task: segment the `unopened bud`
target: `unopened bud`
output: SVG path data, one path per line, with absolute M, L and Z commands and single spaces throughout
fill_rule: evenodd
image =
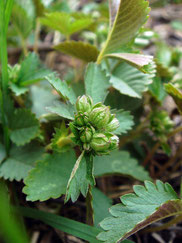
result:
M 111 132 L 115 130 L 119 127 L 119 122 L 117 118 L 116 119 L 114 115 L 112 115 L 112 117 L 109 122 L 105 127 L 105 130 L 109 132 Z
M 91 148 L 96 152 L 103 152 L 107 151 L 110 145 L 109 140 L 105 134 L 101 133 L 95 133 L 93 136 L 93 138 L 90 144 Z
M 102 105 L 102 106 L 94 108 L 91 112 L 89 118 L 89 120 L 93 126 L 99 129 L 101 129 L 105 127 L 109 121 L 110 117 L 110 112 L 109 107 Z
M 89 113 L 90 112 L 92 108 L 93 102 L 91 98 L 91 97 L 84 95 L 80 97 L 79 96 L 76 102 L 76 108 L 78 112 L 80 112 L 84 113 L 85 112 Z
M 119 144 L 119 139 L 116 135 L 112 135 L 110 138 L 110 143 L 109 150 L 111 151 L 117 149 Z
M 75 118 L 75 125 L 80 126 L 80 127 L 84 126 L 88 124 L 88 116 L 84 114 L 80 114 L 80 113 L 76 115 Z
M 84 143 L 89 143 L 91 140 L 93 135 L 93 131 L 92 128 L 86 127 L 82 132 L 81 130 L 80 136 L 80 140 Z

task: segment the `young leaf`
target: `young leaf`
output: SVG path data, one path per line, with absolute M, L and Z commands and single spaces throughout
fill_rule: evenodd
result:
M 109 78 L 106 74 L 104 70 L 102 70 L 101 66 L 94 63 L 90 63 L 89 65 L 88 63 L 87 69 L 85 75 L 85 84 L 86 94 L 92 97 L 94 103 L 101 102 L 103 102 L 105 99 L 107 95 L 108 91 L 107 91 L 110 85 L 109 82 Z
M 114 88 L 118 90 L 121 94 L 124 94 L 132 97 L 141 98 L 143 92 L 146 91 L 147 91 L 149 85 L 152 81 L 151 76 L 148 74 L 146 74 L 142 73 L 135 68 L 126 63 L 121 63 L 113 70 L 112 75 L 110 79 L 110 82 Z
M 76 100 L 76 96 L 72 88 L 68 86 L 68 84 L 64 81 L 60 80 L 55 74 L 52 74 L 46 77 L 46 78 L 50 83 L 57 91 L 65 100 L 69 100 L 71 104 L 75 104 Z
M 59 51 L 74 57 L 79 59 L 85 62 L 95 62 L 97 59 L 98 53 L 99 53 L 96 47 L 88 43 L 86 43 L 79 41 L 78 42 L 74 41 L 67 41 L 62 43 L 61 43 L 58 45 L 54 46 L 55 49 Z
M 71 14 L 64 12 L 53 12 L 51 13 L 47 13 L 45 16 L 45 17 L 40 18 L 40 22 L 44 25 L 56 30 L 60 31 L 62 34 L 68 37 L 74 33 L 75 33 L 87 28 L 88 27 L 92 24 L 92 18 L 88 16 L 84 15 L 82 15 L 82 17 L 77 18 L 72 14 Z
M 39 122 L 36 118 L 34 114 L 30 111 L 26 109 L 17 109 L 12 117 L 11 121 L 10 122 L 10 130 L 11 128 L 10 136 L 11 140 L 17 145 L 23 145 L 29 142 L 38 135 L 39 131 Z
M 146 21 L 150 10 L 148 7 L 148 1 L 142 0 L 123 0 L 117 1 L 116 5 L 114 0 L 110 0 L 110 29 L 106 43 L 99 56 L 97 62 L 98 60 L 98 64 L 106 54 L 110 54 L 115 52 L 120 48 L 124 46 L 125 46 L 132 41 L 141 27 Z
M 97 226 L 98 226 L 99 222 L 100 222 L 105 218 L 110 216 L 109 211 L 109 209 L 112 205 L 112 200 L 109 198 L 103 193 L 98 189 L 97 188 L 93 188 L 92 190 L 93 200 L 94 220 L 94 225 Z
M 45 79 L 45 77 L 51 73 L 51 71 L 43 66 L 40 61 L 38 57 L 35 53 L 31 53 L 22 61 L 20 69 L 17 76 L 16 80 L 13 80 L 13 82 L 18 84 L 21 86 L 26 86 L 34 83 Z
M 15 180 L 19 181 L 27 176 L 29 171 L 34 167 L 36 161 L 38 161 L 42 157 L 44 150 L 39 144 L 35 143 L 31 143 L 22 147 L 13 146 L 11 150 L 10 149 L 10 154 L 8 158 L 0 165 L 0 177 L 2 177 L 5 179 L 9 179 L 10 181 Z
M 104 242 L 111 243 L 115 243 L 128 237 L 136 232 L 141 229 L 152 223 L 170 216 L 174 216 L 182 213 L 182 202 L 177 195 L 171 186 L 167 183 L 163 184 L 161 181 L 157 181 L 155 186 L 152 182 L 146 181 L 145 186 L 134 186 L 134 193 L 125 195 L 120 198 L 122 203 L 111 207 L 110 212 L 112 216 L 103 220 L 101 223 L 101 227 L 106 231 L 98 234 L 98 239 Z
M 177 106 L 180 113 L 182 114 L 182 92 L 173 85 L 173 84 L 170 83 L 165 85 L 166 92 L 170 95 L 171 95 L 175 102 Z
M 98 156 L 94 158 L 94 173 L 96 177 L 104 175 L 110 175 L 114 174 L 130 176 L 141 181 L 147 180 L 151 180 L 150 179 L 148 172 L 144 170 L 144 168 L 138 164 L 136 159 L 130 157 L 129 153 L 126 151 L 117 151 L 113 152 L 109 155 L 100 157 Z
M 147 73 L 152 75 L 155 76 L 155 71 L 156 73 L 155 67 L 156 67 L 154 62 L 153 61 L 153 56 L 142 55 L 138 54 L 128 53 L 111 53 L 113 54 L 108 54 L 104 56 L 107 57 L 108 57 L 120 59 L 122 61 L 124 61 L 133 66 L 144 73 Z
M 127 131 L 131 130 L 134 124 L 133 117 L 130 113 L 129 111 L 119 110 L 117 111 L 113 111 L 114 114 L 116 114 L 116 118 L 119 120 L 119 124 L 120 124 L 118 128 L 114 132 L 115 134 L 120 135 L 126 133 L 127 133 Z
M 85 198 L 86 197 L 88 190 L 89 185 L 90 185 L 94 186 L 95 182 L 93 176 L 93 161 L 91 160 L 88 161 L 85 157 L 90 155 L 84 155 L 84 150 L 77 160 L 75 164 L 70 177 L 68 183 L 66 191 L 65 203 L 66 202 L 71 198 L 72 202 L 75 202 L 78 198 L 80 194 L 81 192 Z M 91 176 L 90 174 L 91 172 Z
M 54 106 L 48 107 L 45 108 L 49 111 L 49 112 L 54 113 L 61 117 L 71 120 L 75 119 L 74 118 L 75 107 L 69 103 L 66 104 L 58 101 L 56 102 L 54 102 Z
M 34 168 L 30 171 L 28 176 L 24 179 L 25 186 L 22 191 L 27 195 L 27 200 L 34 201 L 40 200 L 41 201 L 47 200 L 51 198 L 57 198 L 66 193 L 66 188 L 69 177 L 72 169 L 75 163 L 76 159 L 75 153 L 71 151 L 64 153 L 60 153 L 46 154 L 43 159 L 37 162 Z

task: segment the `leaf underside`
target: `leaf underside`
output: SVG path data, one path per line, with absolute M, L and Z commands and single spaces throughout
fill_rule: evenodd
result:
M 141 229 L 154 222 L 162 219 L 168 217 L 180 214 L 182 214 L 182 202 L 177 195 L 171 186 L 167 183 L 163 183 L 157 180 L 156 185 L 149 181 L 145 181 L 145 187 L 137 185 L 133 188 L 135 193 L 125 195 L 120 198 L 122 203 L 111 207 L 110 212 L 112 216 L 103 220 L 100 224 L 105 231 L 98 235 L 98 239 L 104 242 L 111 243 L 115 243 L 128 237 L 136 232 Z
M 68 41 L 61 43 L 60 43 L 53 48 L 61 52 L 69 55 L 79 59 L 85 62 L 94 62 L 98 59 L 97 58 L 99 52 L 96 47 L 88 43 L 85 43 L 80 41 L 76 42 L 77 41 Z

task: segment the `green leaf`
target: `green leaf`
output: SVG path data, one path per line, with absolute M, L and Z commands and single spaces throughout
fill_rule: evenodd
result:
M 153 61 L 153 56 L 142 55 L 138 54 L 128 53 L 111 53 L 113 54 L 108 54 L 104 56 L 107 57 L 116 58 L 126 62 L 131 65 L 135 67 L 141 71 L 145 73 L 151 74 L 151 75 L 155 76 L 155 71 L 156 73 L 155 67 L 156 67 L 154 62 Z
M 67 202 L 71 197 L 72 202 L 75 202 L 78 198 L 81 192 L 83 196 L 86 197 L 88 191 L 89 185 L 90 185 L 94 186 L 95 182 L 95 181 L 93 177 L 93 161 L 89 159 L 89 162 L 85 157 L 90 155 L 86 155 L 84 156 L 85 151 L 82 151 L 82 153 L 77 160 L 72 171 L 68 182 L 66 191 L 65 202 Z
M 107 39 L 106 43 L 100 54 L 98 58 L 98 63 L 101 63 L 100 62 L 105 55 L 108 54 L 116 52 L 119 48 L 124 47 L 130 43 L 136 35 L 139 30 L 144 23 L 146 22 L 150 8 L 148 8 L 148 1 L 142 0 L 123 0 L 117 1 L 117 3 L 113 0 L 109 0 L 110 6 L 110 30 Z
M 31 208 L 20 207 L 20 211 L 24 216 L 25 217 L 31 218 L 43 221 L 43 222 L 52 227 L 67 233 L 71 235 L 73 235 L 86 241 L 93 243 L 99 243 L 100 241 L 96 239 L 96 236 L 101 230 L 95 227 L 82 223 L 60 216 L 50 213 Z
M 113 70 L 112 75 L 110 79 L 110 82 L 114 88 L 118 90 L 121 94 L 124 94 L 132 97 L 141 98 L 143 92 L 147 91 L 149 85 L 152 81 L 151 76 L 148 74 L 146 74 L 142 73 L 135 68 L 126 63 L 121 63 Z
M 165 85 L 166 92 L 170 95 L 171 95 L 175 102 L 177 106 L 180 113 L 182 114 L 182 92 L 173 85 L 173 84 L 170 83 Z
M 94 225 L 97 226 L 98 226 L 99 222 L 100 222 L 105 218 L 109 216 L 110 216 L 109 211 L 109 209 L 112 205 L 112 200 L 109 198 L 103 193 L 98 189 L 97 188 L 93 188 L 92 190 L 93 200 L 94 219 Z
M 26 109 L 17 109 L 14 114 L 11 121 L 10 122 L 10 130 L 11 128 L 10 136 L 11 140 L 17 145 L 23 145 L 29 142 L 38 135 L 39 131 L 39 122 L 36 118 L 34 114 L 30 111 Z
M 88 43 L 86 43 L 79 41 L 78 42 L 74 41 L 68 41 L 61 43 L 58 45 L 54 46 L 55 49 L 69 55 L 79 59 L 85 62 L 95 62 L 97 59 L 98 53 L 99 53 L 96 47 Z
M 134 124 L 133 117 L 130 113 L 129 111 L 119 110 L 118 111 L 114 111 L 112 112 L 116 114 L 116 117 L 119 121 L 120 126 L 116 129 L 117 130 L 113 132 L 118 135 L 119 135 L 127 133 L 127 131 L 131 130 Z
M 45 77 L 51 73 L 51 71 L 43 66 L 40 61 L 38 57 L 35 53 L 29 53 L 29 55 L 22 61 L 21 66 L 16 79 L 14 82 L 19 84 L 21 86 L 26 86 L 34 83 L 45 79 Z
M 65 100 L 69 100 L 71 104 L 75 104 L 76 100 L 76 96 L 71 86 L 70 88 L 66 82 L 61 80 L 57 77 L 56 76 L 55 74 L 52 74 L 46 77 L 46 78 L 57 91 Z
M 29 35 L 32 30 L 33 26 L 33 20 L 27 13 L 23 7 L 18 4 L 15 3 L 12 10 L 11 21 L 15 30 L 17 33 L 22 39 L 26 39 Z
M 49 87 L 45 86 L 45 87 L 40 85 L 38 86 L 34 85 L 30 87 L 30 98 L 32 106 L 31 107 L 32 112 L 35 113 L 37 118 L 38 118 L 43 115 L 47 114 L 48 112 L 46 109 L 47 106 L 50 106 L 54 104 L 54 102 L 58 100 L 59 96 L 54 94 L 53 95 L 52 88 L 49 84 Z
M 69 103 L 66 104 L 58 101 L 56 102 L 54 102 L 54 106 L 48 107 L 46 107 L 47 110 L 52 113 L 56 114 L 61 117 L 64 118 L 71 120 L 75 119 L 74 118 L 75 107 Z
M 13 83 L 10 83 L 9 86 L 12 91 L 12 93 L 13 91 L 16 96 L 20 96 L 20 95 L 24 94 L 30 90 L 26 87 L 22 87 L 17 85 Z
M 38 143 L 31 143 L 22 147 L 13 146 L 11 150 L 10 149 L 10 154 L 8 158 L 0 165 L 0 177 L 2 177 L 5 179 L 9 179 L 10 181 L 15 180 L 19 181 L 27 176 L 29 171 L 34 167 L 36 161 L 40 159 L 41 158 L 45 148 L 41 147 Z
M 6 151 L 4 145 L 0 143 L 0 165 L 2 162 L 6 157 Z
M 136 159 L 130 157 L 129 153 L 126 151 L 114 151 L 109 155 L 100 157 L 98 156 L 94 158 L 94 169 L 95 173 L 94 173 L 96 177 L 104 175 L 110 175 L 114 174 L 130 176 L 141 181 L 147 180 L 151 180 L 150 179 L 148 172 L 144 170 L 144 168 L 138 164 Z
M 109 78 L 104 70 L 102 70 L 101 66 L 94 63 L 90 63 L 89 65 L 88 63 L 87 69 L 85 75 L 85 84 L 86 94 L 92 97 L 94 103 L 101 102 L 103 102 L 105 99 L 107 95 L 109 86 L 110 86 L 109 82 Z
M 82 15 L 82 17 L 77 18 L 73 15 L 75 14 L 71 14 L 64 12 L 53 12 L 51 13 L 47 13 L 44 18 L 40 18 L 40 22 L 44 25 L 56 30 L 60 31 L 62 34 L 68 37 L 74 33 L 75 33 L 87 28 L 88 27 L 92 24 L 92 18 L 88 16 L 84 15 Z
M 151 85 L 150 83 L 149 90 L 150 92 L 155 99 L 160 103 L 163 101 L 166 96 L 166 93 L 160 77 L 156 77 L 153 79 L 153 83 Z
M 98 234 L 98 239 L 104 242 L 111 243 L 115 243 L 128 237 L 144 227 L 164 218 L 177 215 L 182 213 L 182 201 L 178 199 L 177 195 L 171 186 L 167 183 L 163 184 L 161 181 L 157 181 L 155 186 L 152 182 L 146 181 L 145 183 L 145 187 L 137 185 L 133 188 L 135 193 L 125 195 L 121 197 L 121 204 L 116 205 L 111 208 L 110 212 L 112 216 L 103 220 L 101 223 L 101 227 L 106 231 Z
M 33 0 L 33 1 L 35 8 L 36 16 L 39 17 L 43 16 L 46 10 L 41 0 Z
M 27 200 L 34 201 L 40 200 L 41 201 L 47 200 L 51 198 L 57 198 L 66 193 L 66 188 L 71 171 L 75 163 L 76 159 L 75 153 L 72 151 L 64 153 L 60 153 L 46 154 L 43 159 L 37 162 L 35 167 L 30 171 L 28 176 L 24 179 L 25 186 L 22 191 L 27 195 Z

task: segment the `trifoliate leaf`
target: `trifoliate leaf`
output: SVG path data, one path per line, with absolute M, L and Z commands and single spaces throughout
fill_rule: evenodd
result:
M 60 116 L 61 117 L 71 120 L 75 119 L 74 118 L 75 107 L 69 103 L 66 104 L 58 101 L 56 102 L 54 102 L 54 106 L 48 107 L 45 108 L 49 111 L 49 112 L 54 113 Z
M 88 64 L 85 75 L 85 84 L 86 94 L 92 97 L 94 103 L 101 102 L 103 102 L 105 99 L 107 95 L 108 91 L 107 91 L 110 85 L 109 82 L 109 78 L 106 74 L 104 70 L 102 70 L 101 66 L 94 63 L 89 63 L 91 64 Z
M 10 132 L 10 137 L 13 142 L 18 145 L 23 145 L 29 142 L 38 135 L 39 131 L 39 122 L 36 118 L 34 114 L 30 111 L 26 109 L 17 109 L 12 117 L 11 123 L 10 126 L 11 131 Z
M 97 188 L 93 188 L 92 191 L 93 201 L 94 219 L 94 225 L 97 226 L 98 226 L 101 221 L 105 218 L 110 216 L 109 211 L 109 209 L 112 205 L 112 200 L 109 198 L 103 193 L 98 189 Z
M 27 196 L 27 200 L 34 201 L 40 200 L 41 201 L 47 200 L 50 198 L 57 198 L 66 193 L 66 188 L 71 171 L 75 163 L 76 159 L 75 153 L 72 151 L 64 153 L 60 153 L 46 154 L 43 159 L 37 162 L 35 168 L 30 171 L 29 174 L 24 181 L 25 185 L 23 191 Z
M 69 100 L 71 104 L 75 104 L 76 100 L 76 96 L 72 88 L 73 87 L 68 86 L 68 84 L 64 81 L 60 80 L 55 74 L 52 74 L 46 77 L 46 78 L 50 83 L 57 91 L 65 100 Z
M 22 147 L 13 146 L 11 150 L 10 149 L 10 154 L 8 158 L 0 165 L 0 177 L 2 177 L 5 179 L 9 179 L 10 181 L 15 180 L 19 181 L 27 176 L 29 171 L 34 167 L 36 161 L 40 160 L 43 154 L 44 150 L 43 146 L 42 148 L 38 143 L 31 143 Z
M 170 95 L 171 95 L 175 102 L 177 106 L 180 113 L 182 114 L 182 92 L 178 89 L 172 84 L 168 83 L 170 84 L 166 84 L 165 86 L 166 92 Z
M 72 34 L 80 31 L 87 28 L 88 27 L 92 24 L 92 18 L 88 16 L 84 15 L 82 15 L 82 17 L 77 18 L 72 14 L 71 14 L 64 12 L 54 12 L 50 13 L 46 13 L 45 17 L 40 18 L 40 22 L 44 25 L 56 30 L 60 31 L 63 35 L 68 36 L 72 35 Z
M 80 194 L 81 192 L 83 196 L 86 197 L 88 191 L 89 185 L 95 186 L 94 185 L 95 183 L 93 175 L 93 161 L 91 160 L 87 161 L 85 156 L 84 155 L 84 150 L 77 160 L 72 171 L 68 182 L 66 191 L 65 202 L 67 202 L 71 197 L 72 202 L 75 202 L 78 198 Z
M 144 170 L 144 168 L 138 164 L 136 159 L 130 157 L 130 154 L 126 151 L 114 151 L 109 155 L 100 157 L 98 156 L 94 158 L 94 171 L 95 176 L 109 175 L 116 174 L 130 176 L 134 178 L 142 181 L 151 179 L 150 178 L 148 172 Z
M 148 7 L 148 1 L 142 0 L 122 0 L 115 2 L 117 1 L 110 0 L 110 30 L 107 39 L 106 43 L 103 49 L 102 49 L 98 58 L 98 62 L 99 64 L 103 57 L 107 54 L 113 53 L 123 46 L 125 46 L 132 41 L 141 27 L 146 21 L 150 10 Z
M 152 182 L 146 181 L 144 186 L 146 187 L 137 185 L 133 188 L 135 193 L 125 195 L 121 197 L 121 203 L 111 207 L 110 212 L 112 216 L 103 220 L 100 224 L 105 231 L 106 232 L 102 232 L 98 235 L 98 239 L 104 242 L 109 243 L 115 243 L 126 238 L 135 233 L 141 229 L 157 221 L 168 217 L 177 215 L 182 213 L 182 202 L 177 195 L 171 186 L 167 183 L 163 184 L 161 181 L 157 181 L 155 186 Z
M 114 88 L 118 90 L 121 94 L 124 94 L 132 97 L 141 98 L 143 92 L 147 91 L 149 84 L 152 82 L 151 75 L 142 73 L 135 68 L 126 63 L 121 63 L 113 70 L 112 75 L 110 79 L 110 82 Z
M 61 43 L 53 48 L 60 51 L 64 53 L 79 59 L 84 61 L 85 62 L 95 62 L 97 59 L 98 53 L 99 53 L 96 47 L 88 43 L 86 43 L 79 41 L 78 42 L 74 41 L 68 41 Z
M 114 131 L 115 134 L 120 135 L 126 133 L 127 133 L 127 131 L 131 130 L 134 124 L 133 117 L 130 113 L 129 111 L 119 110 L 117 111 L 113 110 L 113 113 L 116 114 L 116 118 L 119 120 L 119 124 L 120 124 L 118 128 Z

